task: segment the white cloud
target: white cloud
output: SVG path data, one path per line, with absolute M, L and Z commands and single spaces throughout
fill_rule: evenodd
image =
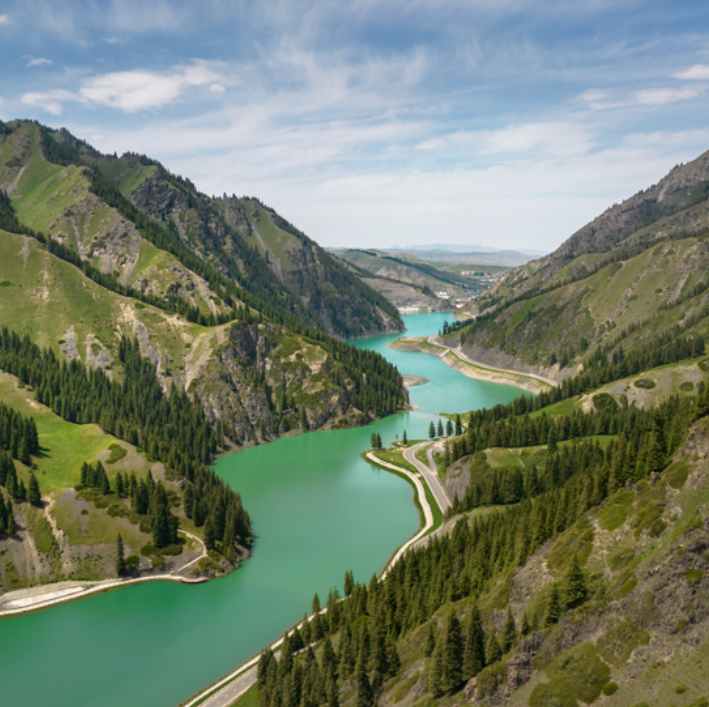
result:
M 10 23 L 9 15 L 5 14 L 0 14 L 0 25 L 5 25 Z
M 93 105 L 101 105 L 116 108 L 129 113 L 150 109 L 159 108 L 175 100 L 189 88 L 207 85 L 222 77 L 204 62 L 197 62 L 191 66 L 176 67 L 170 72 L 162 73 L 138 69 L 130 71 L 110 73 L 84 79 L 78 92 L 74 93 L 60 89 L 44 92 L 33 92 L 24 94 L 22 100 L 25 104 L 42 108 L 55 115 L 59 115 L 63 109 L 61 103 L 71 101 Z
M 125 43 L 127 40 L 119 38 L 112 37 L 110 38 L 102 38 L 102 41 L 109 44 L 118 44 Z
M 71 101 L 77 101 L 81 99 L 75 94 L 62 89 L 54 89 L 54 90 L 43 92 L 33 92 L 25 93 L 22 97 L 22 103 L 26 105 L 39 108 L 53 115 L 61 115 L 64 102 Z
M 620 96 L 611 92 L 597 89 L 590 89 L 579 95 L 574 100 L 585 104 L 593 110 L 605 110 L 637 105 L 663 105 L 699 97 L 704 91 L 706 87 L 694 85 L 693 87 L 686 87 L 671 88 L 673 87 L 643 89 L 637 90 L 626 96 Z
M 438 150 L 445 147 L 447 143 L 445 139 L 441 138 L 432 138 L 423 141 L 415 145 L 415 149 L 422 150 Z
M 210 85 L 210 91 L 214 93 L 218 93 L 221 94 L 225 93 L 226 89 L 223 85 L 217 83 Z
M 673 78 L 688 80 L 709 80 L 709 65 L 694 65 L 688 69 L 672 75 Z
M 52 65 L 53 61 L 49 59 L 45 58 L 31 58 L 27 65 L 28 67 L 37 66 L 48 65 Z
M 693 88 L 655 88 L 635 91 L 633 94 L 634 101 L 643 105 L 663 105 L 683 100 L 695 98 L 701 95 L 701 90 Z

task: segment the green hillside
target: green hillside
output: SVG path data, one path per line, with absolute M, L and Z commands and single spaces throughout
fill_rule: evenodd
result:
M 274 307 L 286 309 L 312 325 L 339 337 L 357 337 L 378 332 L 402 330 L 403 326 L 397 311 L 389 302 L 347 270 L 314 242 L 271 209 L 267 208 L 256 199 L 231 197 L 212 198 L 199 192 L 189 180 L 171 174 L 158 163 L 144 156 L 127 154 L 119 158 L 102 155 L 85 159 L 110 183 L 116 186 L 124 197 L 179 236 L 195 253 L 216 266 L 247 291 Z
M 457 486 L 454 506 L 442 527 L 416 545 L 383 579 L 357 585 L 346 575 L 344 602 L 331 592 L 325 613 L 287 637 L 277 671 L 270 650 L 261 655 L 257 696 L 262 707 L 295 694 L 317 701 L 317 685 L 325 685 L 326 702 L 351 707 L 364 704 L 435 705 L 450 707 L 464 703 L 542 707 L 606 704 L 620 707 L 707 706 L 709 680 L 703 668 L 709 655 L 709 535 L 707 531 L 709 486 L 709 375 L 694 362 L 702 376 L 693 394 L 680 399 L 669 389 L 654 407 L 609 403 L 598 390 L 590 391 L 594 406 L 586 411 L 578 400 L 564 409 L 548 401 L 526 398 L 462 416 L 468 427 L 462 436 L 446 438 L 443 478 L 449 492 Z M 656 369 L 642 372 L 649 380 L 662 374 Z
M 0 589 L 61 580 L 89 581 L 124 574 L 132 577 L 190 567 L 190 572 L 209 577 L 235 568 L 248 553 L 251 531 L 238 495 L 228 489 L 205 466 L 218 454 L 304 430 L 359 424 L 407 407 L 407 395 L 399 372 L 375 353 L 358 349 L 327 334 L 327 327 L 290 286 L 262 276 L 272 271 L 262 255 L 245 243 L 231 249 L 210 251 L 199 238 L 180 233 L 174 221 L 147 216 L 125 197 L 160 175 L 203 200 L 186 181 L 140 160 L 106 158 L 65 131 L 53 132 L 31 121 L 17 121 L 1 126 L 0 153 L 0 402 L 37 431 L 39 448 L 0 429 Z M 368 288 L 348 272 L 343 287 L 350 287 L 351 325 L 359 334 L 376 319 L 354 292 L 371 305 Z M 116 564 L 116 536 L 121 533 L 129 566 L 119 571 Z M 178 527 L 203 538 L 209 554 L 202 557 L 203 545 L 178 534 Z M 110 182 L 95 167 L 106 167 Z
M 450 296 L 463 297 L 474 284 L 455 272 L 450 272 L 434 266 L 409 255 L 391 255 L 380 251 L 351 249 L 334 251 L 337 257 L 375 276 L 392 279 L 411 284 L 423 289 L 429 294 L 434 294 L 441 291 L 446 291 Z
M 448 338 L 458 339 L 469 357 L 491 365 L 544 374 L 560 380 L 599 361 L 599 357 L 616 358 L 631 348 L 657 340 L 680 324 L 683 334 L 704 339 L 709 335 L 709 226 L 708 153 L 687 165 L 677 167 L 657 185 L 612 208 L 578 232 L 551 255 L 510 272 L 479 298 L 472 313 L 477 320 Z

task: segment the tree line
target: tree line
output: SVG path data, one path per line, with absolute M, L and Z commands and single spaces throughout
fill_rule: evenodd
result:
M 582 605 L 594 592 L 576 554 L 569 559 L 564 577 L 549 586 L 542 614 L 515 618 L 509 608 L 503 629 L 499 632 L 492 621 L 485 627 L 478 603 L 494 586 L 501 575 L 525 564 L 530 555 L 576 523 L 581 533 L 588 525 L 584 515 L 628 482 L 636 482 L 665 467 L 679 443 L 672 431 L 681 427 L 683 434 L 692 421 L 709 413 L 709 389 L 704 390 L 697 401 L 673 399 L 646 413 L 652 421 L 652 431 L 640 430 L 640 447 L 634 447 L 635 434 L 631 422 L 632 409 L 625 411 L 628 429 L 621 430 L 618 439 L 604 450 L 593 441 L 583 441 L 561 450 L 553 439 L 544 471 L 527 471 L 521 480 L 521 488 L 529 490 L 512 506 L 457 522 L 451 535 L 434 536 L 428 545 L 408 551 L 381 581 L 375 575 L 368 585 L 354 584 L 350 573 L 345 578 L 345 600 L 339 601 L 336 589 L 329 595 L 326 613 L 321 613 L 317 594 L 313 603 L 313 619 L 287 635 L 277 662 L 268 648 L 261 656 L 257 673 L 261 707 L 296 707 L 339 706 L 340 691 L 355 690 L 357 707 L 372 707 L 384 681 L 400 669 L 396 643 L 428 622 L 425 650 L 428 657 L 429 691 L 435 696 L 457 689 L 476 674 L 480 685 L 495 679 L 498 662 L 530 631 L 554 625 L 564 613 Z M 432 618 L 443 606 L 464 599 L 468 600 L 462 622 L 457 611 L 449 607 L 441 629 Z
M 223 486 L 219 501 L 232 510 L 239 535 L 247 542 L 251 535 L 248 515 L 242 506 L 241 498 L 205 467 L 223 441 L 207 421 L 202 407 L 176 386 L 171 387 L 169 394 L 163 393 L 152 362 L 140 356 L 138 342 L 123 337 L 118 353 L 125 367 L 124 382 L 111 381 L 101 369 L 87 369 L 78 359 L 69 363 L 59 360 L 51 349 L 41 349 L 26 336 L 22 337 L 4 327 L 0 335 L 0 368 L 14 375 L 35 390 L 36 399 L 66 420 L 80 424 L 95 423 L 108 432 L 144 450 L 149 459 L 163 462 L 170 473 L 186 479 L 198 490 L 196 494 L 206 517 L 218 511 L 209 504 L 217 495 L 203 490 Z

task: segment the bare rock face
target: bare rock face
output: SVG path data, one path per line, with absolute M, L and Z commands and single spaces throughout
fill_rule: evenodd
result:
M 304 419 L 308 429 L 321 428 L 347 414 L 350 402 L 347 390 L 337 387 L 325 387 L 318 389 L 310 383 L 315 368 L 295 359 L 298 353 L 283 359 L 280 354 L 286 341 L 292 346 L 294 342 L 272 324 L 250 324 L 238 323 L 230 329 L 227 340 L 214 351 L 202 374 L 189 387 L 199 398 L 210 422 L 221 420 L 233 426 L 235 441 L 240 444 L 251 440 L 258 434 L 261 438 L 279 436 L 290 431 L 304 428 Z M 281 396 L 284 389 L 289 398 L 284 408 Z

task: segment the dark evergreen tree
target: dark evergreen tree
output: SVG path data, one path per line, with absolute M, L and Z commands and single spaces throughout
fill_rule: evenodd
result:
M 118 534 L 117 539 L 117 548 L 116 571 L 118 576 L 120 577 L 125 575 L 126 571 L 126 567 L 124 555 L 124 548 L 122 538 L 120 534 Z
M 29 503 L 34 506 L 39 507 L 41 504 L 41 496 L 39 484 L 35 474 L 31 472 L 29 481 L 28 498 Z
M 434 439 L 436 435 L 436 430 L 435 425 L 433 421 L 431 421 L 429 427 L 429 437 L 430 439 Z
M 510 606 L 508 609 L 506 621 L 501 638 L 502 648 L 504 654 L 508 653 L 511 649 L 517 637 L 517 630 L 515 621 Z
M 568 570 L 564 579 L 564 606 L 567 610 L 575 608 L 585 602 L 588 597 L 588 590 L 585 575 L 579 563 L 577 554 L 574 553 Z
M 468 679 L 478 674 L 485 666 L 485 638 L 481 615 L 478 608 L 477 603 L 474 603 L 468 613 L 465 630 L 465 640 L 463 660 L 463 678 Z
M 558 587 L 554 584 L 551 589 L 545 619 L 545 627 L 551 627 L 557 623 L 562 613 L 560 602 Z
M 446 622 L 443 649 L 443 663 L 442 686 L 445 691 L 451 690 L 457 687 L 462 681 L 463 653 L 463 643 L 460 624 L 455 612 L 451 611 Z

